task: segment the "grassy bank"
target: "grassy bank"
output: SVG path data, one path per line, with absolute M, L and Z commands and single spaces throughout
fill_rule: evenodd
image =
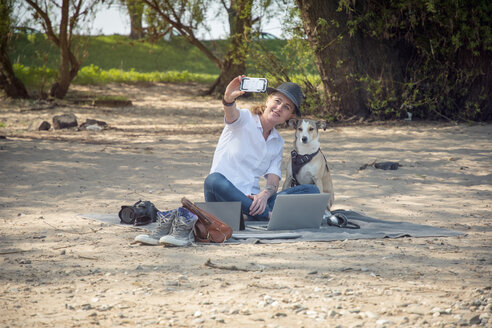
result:
M 74 53 L 81 61 L 83 67 L 94 65 L 103 70 L 118 69 L 122 71 L 153 72 L 180 71 L 187 71 L 193 73 L 218 74 L 220 70 L 195 47 L 191 46 L 184 40 L 179 38 L 171 41 L 160 41 L 155 43 L 132 40 L 124 36 L 114 35 L 112 36 L 98 36 L 90 37 L 77 35 L 74 39 Z M 48 40 L 44 34 L 16 34 L 12 41 L 12 50 L 9 55 L 13 63 L 31 67 L 46 67 L 52 69 L 57 69 L 59 61 L 59 50 Z M 209 45 L 219 55 L 224 46 L 223 41 L 217 41 Z
M 74 53 L 81 61 L 83 67 L 94 65 L 103 70 L 117 69 L 123 71 L 133 71 L 145 73 L 173 71 L 177 72 L 186 71 L 191 73 L 210 74 L 219 74 L 220 69 L 196 47 L 191 45 L 183 38 L 177 37 L 169 41 L 161 40 L 153 43 L 145 40 L 132 40 L 125 36 L 114 35 L 110 36 L 74 36 Z M 11 44 L 11 51 L 9 55 L 12 63 L 33 67 L 46 67 L 52 69 L 57 69 L 59 61 L 59 50 L 48 40 L 44 34 L 28 34 L 21 33 L 14 35 Z M 219 57 L 223 56 L 228 41 L 216 40 L 214 41 L 203 41 L 208 48 Z M 282 40 L 267 40 L 261 41 L 267 49 L 278 53 L 286 41 Z
M 99 84 L 113 82 L 180 82 L 213 83 L 220 72 L 217 66 L 196 48 L 182 38 L 178 37 L 169 41 L 161 40 L 153 43 L 145 40 L 132 40 L 125 36 L 114 35 L 110 36 L 75 36 L 73 48 L 75 54 L 81 61 L 82 66 L 73 84 Z M 56 79 L 59 61 L 59 50 L 48 40 L 44 34 L 32 34 L 18 33 L 12 39 L 10 56 L 16 75 L 25 83 L 28 88 L 38 91 L 47 90 Z M 270 51 L 275 52 L 281 57 L 282 47 L 286 45 L 286 40 L 263 40 L 261 46 Z M 227 46 L 226 40 L 203 41 L 218 57 L 222 57 Z M 270 79 L 268 74 L 257 72 L 252 62 L 247 62 L 247 74 L 264 76 Z M 310 74 L 307 78 L 314 83 L 318 83 L 319 78 L 317 74 Z M 292 74 L 291 79 L 301 81 L 307 77 Z

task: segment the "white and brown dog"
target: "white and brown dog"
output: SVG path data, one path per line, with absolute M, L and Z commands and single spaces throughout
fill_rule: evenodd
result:
M 291 158 L 288 164 L 286 177 L 282 189 L 286 189 L 293 186 L 301 184 L 315 184 L 321 192 L 330 194 L 330 199 L 326 209 L 329 211 L 334 201 L 334 194 L 332 181 L 326 158 L 321 152 L 319 140 L 319 129 L 326 129 L 326 122 L 303 119 L 304 120 L 289 120 L 288 125 L 296 129 L 294 145 L 294 149 L 291 153 Z

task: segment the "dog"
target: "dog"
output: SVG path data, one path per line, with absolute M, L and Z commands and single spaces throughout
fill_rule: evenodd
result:
M 291 157 L 288 164 L 286 178 L 282 188 L 283 190 L 296 185 L 303 184 L 315 184 L 322 193 L 330 193 L 329 203 L 327 205 L 328 213 L 334 201 L 334 194 L 332 181 L 326 158 L 321 151 L 319 140 L 319 129 L 326 130 L 326 122 L 317 121 L 304 119 L 300 120 L 289 120 L 288 125 L 296 130 L 295 134 L 294 149 L 291 153 Z

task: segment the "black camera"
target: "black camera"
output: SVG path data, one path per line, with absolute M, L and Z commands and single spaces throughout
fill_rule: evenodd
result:
M 152 202 L 148 201 L 144 201 L 140 200 L 132 206 L 121 206 L 121 210 L 119 212 L 120 223 L 131 224 L 136 226 L 145 225 L 157 221 L 157 214 L 158 210 Z

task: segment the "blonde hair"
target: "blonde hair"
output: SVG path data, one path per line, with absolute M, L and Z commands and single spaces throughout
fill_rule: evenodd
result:
M 251 108 L 250 107 L 250 112 L 255 115 L 259 115 L 263 114 L 266 108 L 266 105 L 262 104 L 263 105 L 257 105 Z
M 265 103 L 256 105 L 254 107 L 250 108 L 250 112 L 255 115 L 259 115 L 263 114 L 266 108 L 266 102 L 274 93 L 270 94 L 269 94 L 265 101 Z

